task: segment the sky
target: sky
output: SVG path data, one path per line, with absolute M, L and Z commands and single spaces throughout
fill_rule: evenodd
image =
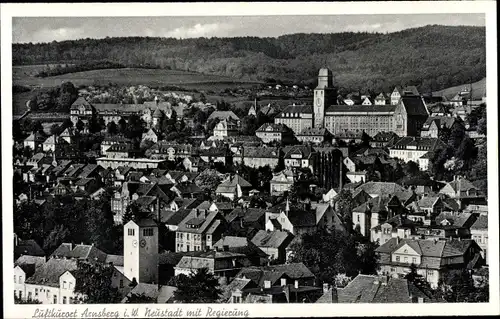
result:
M 385 33 L 432 24 L 451 25 L 462 25 L 485 26 L 485 14 L 398 14 L 396 15 L 333 15 L 311 16 L 265 16 L 187 17 L 14 17 L 12 21 L 13 43 L 44 42 L 71 40 L 85 38 L 123 37 L 130 36 L 169 37 L 180 38 L 257 36 L 262 37 L 276 37 L 284 34 L 301 33 L 334 33 L 348 31 L 380 32 Z

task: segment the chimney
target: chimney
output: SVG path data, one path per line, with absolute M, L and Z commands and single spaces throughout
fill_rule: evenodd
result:
M 287 284 L 287 279 L 285 278 L 281 278 L 281 286 L 286 286 Z
M 294 288 L 297 289 L 299 288 L 299 284 L 298 280 L 295 280 L 294 283 Z
M 264 280 L 264 288 L 267 289 L 271 288 L 271 281 L 267 280 Z

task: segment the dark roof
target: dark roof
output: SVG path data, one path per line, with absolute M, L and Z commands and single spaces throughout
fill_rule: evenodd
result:
M 124 266 L 124 259 L 123 255 L 114 255 L 108 254 L 106 257 L 105 263 L 107 264 L 111 263 L 115 266 Z
M 59 277 L 67 271 L 75 271 L 77 268 L 77 260 L 73 259 L 63 259 L 51 258 L 45 263 L 36 269 L 35 273 L 29 278 L 26 281 L 27 284 L 33 284 L 46 285 L 55 287 L 59 287 Z
M 424 150 L 433 151 L 444 148 L 447 145 L 443 141 L 438 138 L 414 137 L 403 137 L 396 142 L 391 148 L 396 149 L 406 149 L 410 147 L 416 147 L 416 150 Z
M 136 223 L 140 227 L 156 227 L 158 226 L 156 222 L 153 220 L 149 218 L 145 219 L 142 219 Z
M 420 96 L 402 96 L 401 100 L 400 101 L 404 106 L 408 115 L 411 116 L 429 116 L 428 111 L 425 104 L 423 100 Z
M 35 240 L 30 239 L 28 240 L 19 240 L 17 245 L 14 249 L 14 253 L 16 257 L 23 255 L 38 256 L 45 256 L 45 253 L 43 249 L 37 244 Z
M 281 231 L 277 230 L 273 231 L 259 230 L 252 239 L 252 243 L 253 243 L 258 247 L 280 248 L 287 244 L 292 240 L 294 236 L 289 233 L 285 231 Z
M 289 105 L 281 112 L 279 113 L 281 114 L 276 117 L 281 117 L 282 112 L 283 113 L 287 114 L 288 113 L 312 113 L 313 111 L 313 107 L 310 105 Z
M 424 302 L 429 302 L 430 298 L 412 283 L 405 279 L 388 277 L 383 276 L 381 277 L 369 275 L 364 275 L 360 274 L 349 283 L 346 287 L 338 289 L 338 303 L 408 303 L 417 302 L 416 298 L 424 298 Z
M 255 208 L 247 208 L 243 209 L 238 207 L 231 211 L 232 212 L 225 217 L 228 222 L 232 222 L 234 220 L 238 217 L 243 217 L 244 222 L 249 223 L 256 222 L 263 218 L 265 214 L 266 210 L 265 209 Z
M 488 228 L 488 216 L 486 215 L 480 215 L 471 227 L 471 229 L 483 230 L 487 230 Z
M 56 256 L 58 257 L 62 257 L 66 256 L 72 251 L 73 247 L 74 246 L 70 243 L 63 243 L 49 256 L 52 257 Z

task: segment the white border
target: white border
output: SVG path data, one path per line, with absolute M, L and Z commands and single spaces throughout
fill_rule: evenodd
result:
M 469 13 L 485 13 L 487 34 L 487 84 L 488 126 L 488 188 L 490 193 L 489 200 L 489 250 L 491 263 L 490 268 L 490 304 L 364 304 L 310 304 L 262 305 L 258 307 L 246 304 L 236 306 L 232 304 L 206 305 L 154 305 L 157 308 L 173 310 L 178 307 L 185 309 L 207 308 L 233 310 L 249 310 L 251 317 L 334 316 L 342 316 L 443 315 L 483 315 L 500 313 L 498 276 L 499 272 L 498 259 L 498 172 L 497 81 L 496 6 L 494 1 L 445 1 L 441 2 L 377 2 L 355 3 L 179 3 L 165 3 L 161 4 L 141 3 L 126 4 L 112 3 L 62 4 L 1 4 L 1 28 L 2 120 L 2 183 L 4 195 L 2 200 L 3 210 L 3 242 L 4 300 L 4 318 L 24 318 L 32 316 L 35 308 L 42 309 L 78 310 L 80 314 L 85 308 L 97 311 L 104 309 L 103 305 L 58 305 L 54 307 L 50 305 L 14 305 L 10 279 L 13 275 L 13 244 L 12 235 L 13 231 L 12 216 L 13 198 L 11 189 L 13 169 L 11 160 L 12 156 L 12 87 L 11 47 L 12 39 L 12 17 L 28 17 L 47 16 L 51 17 L 86 16 L 124 16 L 207 16 L 282 15 L 368 14 Z M 146 305 L 106 305 L 106 310 L 124 310 L 139 307 L 141 317 Z

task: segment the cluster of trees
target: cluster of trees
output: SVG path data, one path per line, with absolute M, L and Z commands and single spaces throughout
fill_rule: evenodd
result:
M 338 231 L 321 229 L 311 234 L 303 234 L 299 242 L 292 244 L 294 253 L 291 257 L 291 262 L 302 262 L 314 273 L 319 284 L 324 283 L 334 283 L 336 277 L 341 274 L 345 274 L 349 277 L 354 277 L 360 273 L 365 274 L 376 274 L 378 258 L 375 252 L 376 245 L 365 239 L 361 236 L 345 231 Z
M 411 265 L 410 272 L 404 277 L 409 281 L 430 297 L 441 302 L 450 302 L 454 303 L 461 302 L 489 302 L 489 279 L 482 279 L 475 283 L 472 274 L 467 270 L 458 270 L 443 274 L 442 278 L 439 280 L 438 287 L 433 290 L 423 276 L 417 273 L 417 269 L 415 265 Z
M 119 63 L 107 61 L 92 61 L 86 62 L 84 61 L 77 64 L 67 64 L 63 65 L 59 64 L 53 65 L 47 65 L 45 69 L 42 70 L 35 74 L 35 77 L 42 77 L 54 76 L 71 73 L 102 69 L 108 69 L 125 68 L 125 66 Z
M 486 138 L 480 140 L 476 142 L 466 135 L 464 126 L 460 125 L 454 125 L 451 130 L 445 128 L 441 130 L 440 135 L 441 140 L 446 143 L 446 147 L 435 152 L 431 160 L 430 169 L 436 180 L 451 180 L 453 176 L 460 175 L 465 176 L 483 190 L 487 192 L 487 159 Z M 486 135 L 486 106 L 482 105 L 468 116 L 468 120 L 477 126 L 477 133 Z
M 334 187 L 339 187 L 340 177 L 344 180 L 346 169 L 343 169 L 343 176 L 340 176 L 340 166 L 343 166 L 342 159 L 342 152 L 338 151 L 333 151 L 321 153 L 318 154 L 315 159 L 315 174 L 320 186 L 325 189 L 329 190 Z
M 328 65 L 339 78 L 335 80 L 350 91 L 369 88 L 375 91 L 390 91 L 397 85 L 416 85 L 421 92 L 427 92 L 482 79 L 486 75 L 485 42 L 485 27 L 439 26 L 433 25 L 388 34 L 360 32 L 356 33 L 350 32 L 327 34 L 295 34 L 272 38 L 262 38 L 254 37 L 181 39 L 141 37 L 91 39 L 33 44 L 13 44 L 13 64 L 41 64 L 51 61 L 88 61 L 104 59 L 127 66 L 150 65 L 161 68 L 192 71 L 223 75 L 244 80 L 269 80 L 280 79 L 310 85 L 315 83 L 318 69 Z M 442 43 L 447 43 L 447 50 L 442 51 Z M 398 54 L 394 54 L 394 48 L 398 48 Z
M 30 100 L 29 105 L 32 111 L 37 112 L 60 112 L 69 113 L 69 109 L 72 104 L 78 97 L 78 89 L 70 82 L 63 82 L 60 86 L 56 87 L 37 90 L 34 94 Z
M 113 216 L 109 199 L 105 197 L 100 200 L 77 200 L 72 196 L 63 196 L 50 199 L 41 207 L 32 202 L 26 202 L 14 207 L 14 232 L 21 238 L 29 238 L 35 240 L 49 254 L 63 242 L 84 243 L 93 243 L 107 253 L 122 254 L 122 227 L 113 225 Z

